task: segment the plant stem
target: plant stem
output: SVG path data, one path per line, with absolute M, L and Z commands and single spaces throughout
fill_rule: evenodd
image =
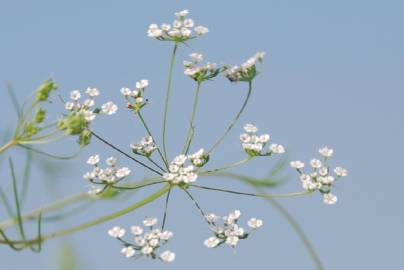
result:
M 167 162 L 168 158 L 167 160 L 166 138 L 167 118 L 168 109 L 170 94 L 171 96 L 172 80 L 173 72 L 175 61 L 176 52 L 178 47 L 178 42 L 175 42 L 175 44 L 172 53 L 169 70 L 168 81 L 167 90 L 165 99 L 165 103 L 163 119 L 163 126 L 162 137 L 163 151 L 164 157 Z
M 12 140 L 0 147 L 0 153 L 1 153 L 18 144 L 18 142 L 17 141 L 13 139 L 14 140 Z
M 194 136 L 194 122 L 198 105 L 199 95 L 201 86 L 201 82 L 198 81 L 194 99 L 193 108 L 190 121 L 189 128 L 187 134 L 186 140 L 184 145 L 182 153 L 186 155 L 187 155 L 192 142 L 192 140 Z
M 248 90 L 247 95 L 239 111 L 233 121 L 228 127 L 225 131 L 208 151 L 208 154 L 214 151 L 222 142 L 226 136 L 231 130 L 237 122 L 242 114 L 250 98 L 252 90 L 252 83 L 250 80 L 248 83 Z
M 300 196 L 307 195 L 312 193 L 311 191 L 295 192 L 280 194 L 259 194 L 242 192 L 224 189 L 219 188 L 215 188 L 204 186 L 194 184 L 190 184 L 190 187 L 193 187 L 203 189 L 216 191 L 234 194 L 241 195 L 256 197 L 263 198 L 287 198 Z
M 157 199 L 168 192 L 172 186 L 167 185 L 166 186 L 144 199 L 128 207 L 114 213 L 107 215 L 101 217 L 71 228 L 54 232 L 50 234 L 41 236 L 40 238 L 31 239 L 26 241 L 16 240 L 10 242 L 17 244 L 21 243 L 25 244 L 29 244 L 29 245 L 55 238 L 71 234 L 94 226 L 114 219 L 129 213 L 148 204 Z M 3 240 L 0 240 L 0 243 L 7 243 Z
M 150 136 L 153 138 L 154 138 L 151 131 L 143 117 L 140 111 L 138 113 L 139 119 L 140 119 L 148 134 Z M 168 170 L 168 162 L 163 156 L 162 151 L 161 153 L 160 147 L 157 146 L 157 150 L 161 158 L 164 163 L 167 170 Z
M 223 167 L 210 170 L 202 171 L 197 174 L 199 175 L 204 175 L 212 173 L 218 172 L 232 168 L 239 166 L 246 163 L 252 159 L 253 158 L 249 156 L 249 157 L 245 159 L 232 164 L 227 165 Z
M 167 193 L 165 202 L 165 206 L 163 218 L 162 223 L 161 231 L 164 231 L 165 226 L 167 217 L 168 209 L 168 205 L 171 191 L 171 187 L 170 189 Z

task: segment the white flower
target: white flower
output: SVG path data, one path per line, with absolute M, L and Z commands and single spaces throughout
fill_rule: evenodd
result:
M 166 32 L 170 30 L 171 29 L 171 25 L 166 23 L 164 23 L 161 25 L 161 29 Z
M 146 245 L 147 242 L 146 241 L 143 237 L 138 237 L 140 236 L 136 237 L 135 236 L 134 240 L 137 245 L 141 247 Z
M 198 26 L 194 28 L 194 30 L 197 34 L 197 35 L 201 36 L 199 35 L 203 35 L 209 32 L 209 29 L 206 27 L 202 26 Z
M 256 133 L 258 130 L 258 128 L 252 124 L 247 124 L 244 126 L 244 130 L 249 133 Z
M 146 255 L 148 255 L 152 253 L 154 249 L 150 246 L 146 245 L 148 246 L 144 246 L 141 250 L 142 253 Z
M 149 28 L 147 32 L 148 36 L 154 38 L 158 38 L 162 36 L 163 32 L 156 24 L 151 24 L 149 27 Z
M 276 154 L 280 154 L 285 153 L 285 149 L 283 145 L 277 144 L 271 144 L 269 147 L 270 151 Z
M 319 152 L 322 156 L 327 157 L 331 157 L 333 154 L 334 150 L 330 148 L 326 147 L 323 147 L 319 149 Z
M 132 246 L 129 246 L 122 248 L 121 253 L 127 258 L 131 257 L 135 255 L 135 250 Z
M 208 222 L 212 223 L 218 220 L 219 217 L 215 214 L 213 213 L 208 213 L 210 214 L 206 214 L 205 217 Z
M 247 222 L 248 226 L 252 228 L 252 229 L 256 229 L 262 226 L 263 225 L 263 221 L 260 219 L 255 218 L 251 218 L 248 222 L 248 224 Z
M 320 172 L 318 173 L 322 176 L 326 176 L 328 173 L 328 168 L 326 167 L 321 167 L 318 172 Z
M 259 137 L 259 141 L 262 143 L 267 143 L 270 139 L 270 135 L 268 134 L 264 134 Z
M 114 227 L 108 231 L 108 233 L 111 237 L 118 238 L 122 238 L 125 234 L 125 229 L 122 228 L 118 226 L 116 226 Z
M 139 226 L 132 226 L 131 229 L 132 234 L 137 235 L 141 235 L 143 232 L 143 228 Z
M 322 167 L 322 164 L 320 160 L 316 159 L 312 159 L 310 162 L 311 167 L 317 169 Z
M 165 262 L 171 262 L 175 260 L 175 253 L 168 250 L 167 250 L 163 252 L 160 256 L 161 259 Z
M 189 29 L 184 27 L 182 28 L 181 29 L 181 35 L 184 37 L 190 37 L 192 33 L 193 32 Z
M 84 106 L 88 108 L 93 106 L 94 104 L 94 100 L 92 99 L 86 99 L 83 103 Z
M 200 62 L 203 61 L 203 55 L 198 53 L 191 53 L 189 56 L 191 57 L 192 61 L 196 62 Z
M 323 201 L 325 204 L 332 205 L 336 203 L 338 199 L 337 198 L 334 194 L 330 193 L 327 193 L 323 195 Z
M 348 171 L 345 168 L 341 167 L 337 167 L 334 169 L 334 173 L 339 177 L 344 177 L 348 175 Z
M 170 231 L 163 231 L 160 235 L 160 239 L 163 240 L 167 241 L 173 237 L 173 233 Z
M 83 113 L 84 117 L 87 122 L 90 122 L 95 119 L 96 115 L 95 113 L 92 112 L 94 111 L 86 110 Z
M 300 161 L 292 161 L 291 163 L 290 161 L 290 166 L 293 168 L 297 169 L 301 169 L 304 168 L 304 163 Z
M 99 155 L 97 154 L 95 155 L 93 155 L 88 158 L 87 163 L 87 164 L 91 165 L 95 165 L 99 163 L 100 159 Z
M 209 248 L 213 248 L 217 246 L 220 242 L 220 240 L 218 238 L 214 237 L 210 237 L 204 241 L 204 245 Z
M 144 79 L 141 80 L 137 82 L 136 83 L 136 88 L 139 89 L 143 89 L 147 87 L 148 87 L 149 83 L 148 80 Z
M 117 159 L 114 157 L 110 157 L 106 159 L 106 164 L 109 166 L 115 166 L 117 162 Z
M 131 90 L 130 89 L 125 87 L 126 88 L 121 88 L 121 90 L 120 91 L 123 96 L 127 96 L 131 95 Z
M 111 115 L 117 112 L 118 107 L 112 102 L 108 102 L 104 104 L 103 104 L 101 108 L 103 113 L 110 115 Z
M 187 16 L 189 14 L 189 10 L 187 9 L 180 11 L 175 13 L 175 16 L 179 17 L 179 18 Z
M 98 89 L 96 88 L 88 88 L 87 87 L 86 92 L 90 97 L 95 97 L 99 95 L 100 93 Z
M 174 20 L 173 23 L 173 27 L 176 28 L 177 28 L 177 30 L 182 26 L 182 22 L 179 20 Z
M 226 239 L 225 243 L 233 247 L 235 247 L 237 244 L 239 240 L 240 239 L 236 236 L 230 236 Z
M 229 213 L 228 217 L 230 221 L 231 219 L 232 221 L 235 220 L 239 219 L 239 218 L 241 215 L 241 211 L 239 210 L 234 210 L 233 212 Z
M 191 28 L 194 26 L 194 22 L 193 20 L 189 18 L 190 19 L 185 19 L 183 22 L 184 27 Z
M 157 218 L 149 217 L 151 218 L 146 218 L 143 222 L 144 225 L 149 227 L 153 226 L 157 223 L 158 219 Z
M 121 167 L 123 168 L 118 169 L 116 173 L 116 177 L 121 178 L 128 176 L 131 172 L 131 170 L 130 169 L 126 167 Z
M 65 109 L 68 110 L 72 110 L 74 107 L 74 103 L 72 102 L 66 102 L 65 105 Z
M 79 100 L 81 98 L 81 94 L 79 90 L 73 90 L 72 92 L 71 90 L 70 97 L 71 99 L 75 101 Z
M 98 195 L 102 190 L 102 188 L 98 188 L 94 186 L 91 186 L 90 190 L 86 193 L 89 195 Z

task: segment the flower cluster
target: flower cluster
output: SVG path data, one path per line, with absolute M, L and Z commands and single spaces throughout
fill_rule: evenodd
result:
M 210 80 L 214 78 L 220 73 L 221 69 L 216 67 L 216 63 L 209 63 L 209 62 L 204 65 L 199 65 L 203 60 L 203 55 L 198 53 L 191 53 L 190 56 L 191 57 L 191 61 L 183 61 L 183 64 L 185 68 L 184 73 L 184 74 L 188 76 L 194 80 L 200 82 L 207 80 Z
M 195 166 L 193 164 L 189 165 L 186 166 L 185 164 L 189 157 L 185 155 L 182 154 L 174 158 L 174 160 L 170 163 L 169 167 L 169 171 L 166 173 L 164 173 L 163 178 L 170 182 L 174 184 L 188 184 L 196 181 L 198 175 L 197 175 Z
M 173 232 L 165 230 L 163 232 L 159 229 L 154 229 L 153 227 L 157 222 L 157 218 L 146 218 L 143 222 L 144 226 L 150 229 L 150 231 L 146 233 L 144 228 L 140 226 L 131 226 L 131 232 L 134 237 L 132 242 L 125 241 L 123 238 L 126 232 L 123 228 L 116 226 L 109 230 L 108 233 L 111 237 L 118 239 L 124 246 L 121 251 L 124 256 L 128 258 L 136 257 L 138 258 L 144 256 L 154 259 L 159 259 L 165 262 L 171 262 L 175 260 L 175 253 L 168 250 L 166 250 L 158 255 L 158 252 L 161 247 L 167 244 L 167 243 L 173 236 Z
M 156 144 L 154 142 L 152 137 L 150 136 L 145 136 L 138 142 L 130 145 L 131 148 L 134 153 L 140 155 L 148 157 L 152 156 L 151 155 L 157 148 Z
M 246 231 L 238 225 L 238 221 L 240 217 L 241 213 L 239 210 L 235 210 L 226 216 L 224 216 L 221 218 L 223 222 L 223 226 L 218 226 L 217 224 L 220 219 L 220 217 L 212 213 L 205 216 L 206 220 L 210 225 L 211 229 L 215 236 L 210 237 L 204 241 L 204 245 L 209 248 L 214 248 L 219 246 L 225 243 L 226 244 L 234 248 L 238 243 L 240 239 L 247 239 L 251 232 L 255 230 L 263 225 L 263 221 L 259 219 L 255 218 L 251 218 L 246 224 L 250 227 L 250 231 Z
M 147 99 L 144 98 L 144 91 L 149 84 L 148 80 L 144 79 L 140 80 L 140 81 L 136 82 L 136 89 L 134 90 L 130 90 L 132 89 L 126 87 L 122 88 L 121 89 L 121 93 L 125 98 L 127 102 L 127 107 L 137 113 L 147 104 Z
M 193 165 L 197 167 L 203 167 L 209 160 L 209 155 L 205 152 L 206 151 L 202 148 L 193 154 L 188 155 L 188 158 Z
M 164 41 L 168 41 L 183 42 L 187 40 L 192 39 L 205 34 L 209 32 L 208 28 L 201 26 L 195 26 L 194 22 L 191 18 L 186 18 L 189 12 L 188 10 L 182 10 L 182 11 L 175 13 L 176 19 L 171 24 L 163 23 L 160 27 L 156 24 L 150 24 L 147 33 L 149 37 Z
M 337 203 L 337 197 L 331 192 L 333 187 L 335 183 L 339 178 L 347 176 L 348 173 L 346 169 L 342 167 L 335 167 L 333 171 L 334 175 L 331 174 L 331 170 L 328 164 L 328 160 L 334 153 L 333 149 L 327 147 L 319 148 L 319 152 L 323 159 L 324 160 L 314 159 L 310 160 L 310 166 L 313 170 L 309 173 L 305 173 L 303 170 L 305 166 L 304 162 L 298 161 L 292 161 L 290 164 L 291 167 L 297 170 L 300 175 L 301 182 L 304 189 L 310 191 L 314 191 L 318 190 L 323 196 L 323 203 L 330 205 Z
M 94 108 L 95 103 L 94 100 L 95 97 L 99 96 L 100 92 L 97 88 L 87 88 L 85 92 L 87 94 L 87 98 L 82 102 L 80 102 L 82 95 L 79 90 L 75 90 L 70 93 L 70 101 L 65 102 L 65 108 L 69 113 L 59 120 L 57 125 L 60 130 L 65 130 L 66 134 L 71 135 L 79 135 L 79 142 L 82 146 L 88 144 L 91 137 L 91 133 L 88 129 L 91 122 L 95 119 L 98 114 L 102 114 L 111 115 L 117 112 L 118 107 L 112 102 L 108 102 L 102 105 L 101 108 Z
M 130 168 L 124 167 L 117 167 L 117 159 L 114 157 L 110 157 L 105 160 L 107 167 L 102 169 L 99 165 L 100 159 L 99 155 L 93 155 L 88 158 L 87 163 L 88 164 L 93 166 L 93 170 L 84 174 L 83 178 L 89 181 L 93 184 L 99 185 L 103 185 L 105 188 L 98 188 L 94 186 L 90 189 L 89 194 L 93 195 L 97 195 L 101 193 L 107 187 L 115 184 L 125 179 L 131 172 Z
M 250 82 L 251 81 L 256 77 L 257 73 L 257 71 L 256 66 L 257 62 L 262 62 L 263 59 L 265 54 L 264 52 L 257 52 L 254 56 L 250 58 L 240 66 L 225 66 L 224 69 L 224 73 L 227 78 L 232 82 L 242 81 L 246 81 Z
M 281 154 L 285 152 L 285 148 L 281 145 L 277 144 L 271 144 L 268 151 L 264 152 L 262 151 L 267 143 L 270 139 L 270 134 L 256 135 L 258 128 L 252 124 L 246 124 L 243 129 L 247 132 L 240 135 L 240 138 L 243 148 L 249 156 L 253 157 L 254 156 L 268 156 L 274 154 Z

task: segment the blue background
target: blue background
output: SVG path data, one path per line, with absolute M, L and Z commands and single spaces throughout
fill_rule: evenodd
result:
M 119 113 L 96 121 L 94 129 L 123 148 L 144 135 L 141 125 L 126 110 L 118 89 L 124 86 L 133 86 L 137 79 L 149 78 L 150 84 L 147 95 L 153 102 L 144 112 L 153 129 L 159 131 L 171 44 L 156 41 L 145 36 L 149 23 L 171 22 L 175 11 L 187 8 L 191 11 L 190 18 L 210 28 L 210 33 L 179 50 L 179 61 L 195 51 L 205 54 L 205 60 L 235 64 L 240 63 L 259 50 L 267 51 L 267 56 L 256 81 L 252 100 L 238 125 L 212 160 L 216 164 L 226 164 L 244 158 L 237 139 L 243 123 L 253 122 L 264 132 L 270 132 L 274 141 L 286 145 L 289 158 L 307 160 L 317 154 L 318 147 L 328 145 L 336 149 L 334 164 L 346 166 L 351 174 L 337 185 L 338 205 L 326 207 L 318 195 L 282 200 L 304 228 L 327 269 L 403 269 L 402 249 L 404 217 L 402 209 L 404 130 L 403 121 L 404 75 L 403 1 L 393 1 L 135 1 L 0 1 L 0 83 L 11 82 L 20 99 L 28 97 L 40 82 L 52 75 L 60 86 L 60 93 L 65 96 L 73 89 L 84 89 L 89 86 L 98 87 L 102 92 L 99 103 L 111 100 L 120 105 Z M 116 224 L 127 225 L 139 223 L 145 215 L 161 216 L 163 199 L 119 219 L 44 245 L 44 252 L 38 255 L 27 251 L 16 253 L 0 246 L 0 264 L 2 269 L 58 269 L 59 244 L 68 242 L 72 246 L 82 269 L 187 269 L 227 268 L 315 269 L 295 231 L 264 201 L 202 191 L 193 192 L 205 209 L 221 214 L 239 208 L 245 221 L 251 216 L 263 217 L 266 226 L 247 241 L 242 241 L 235 251 L 227 247 L 209 251 L 201 243 L 210 233 L 192 204 L 183 193 L 175 190 L 170 203 L 168 226 L 176 234 L 169 248 L 177 252 L 177 261 L 167 265 L 143 259 L 138 261 L 124 259 L 119 253 L 120 245 L 106 235 L 107 229 Z M 231 85 L 221 78 L 203 85 L 200 110 L 197 119 L 198 132 L 194 148 L 210 145 L 233 116 L 245 93 L 245 85 Z M 49 179 L 35 166 L 25 211 L 61 196 L 80 192 L 88 188 L 81 176 L 88 167 L 83 163 L 90 154 L 99 153 L 105 158 L 115 153 L 95 140 L 76 161 L 54 164 L 60 173 Z M 175 71 L 173 103 L 169 124 L 169 151 L 171 158 L 180 151 L 184 139 L 191 107 L 194 83 L 182 74 L 182 66 L 178 63 Z M 81 215 L 58 226 L 46 224 L 45 231 L 69 226 L 121 208 L 145 196 L 146 190 L 135 194 L 126 201 L 102 202 Z M 0 126 L 3 131 L 10 128 L 16 119 L 6 92 L 0 93 Z M 251 162 L 237 171 L 261 177 L 275 164 L 276 158 Z M 227 179 L 208 178 L 205 184 L 248 190 L 246 186 Z M 301 189 L 296 175 L 289 169 L 290 181 L 272 192 L 296 191 Z M 73 142 L 66 142 L 46 149 L 53 152 L 72 153 Z M 4 161 L 1 168 L 2 187 L 11 191 L 7 167 Z M 147 173 L 120 156 L 120 164 L 131 165 L 135 176 L 142 177 Z M 14 155 L 18 167 L 22 168 L 23 156 L 21 149 L 7 152 Z M 6 217 L 2 208 L 1 217 Z

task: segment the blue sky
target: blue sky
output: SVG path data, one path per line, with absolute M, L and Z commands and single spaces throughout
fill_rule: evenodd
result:
M 139 79 L 148 78 L 151 84 L 148 94 L 152 102 L 145 112 L 153 130 L 159 130 L 171 45 L 148 38 L 145 31 L 150 23 L 171 22 L 175 11 L 187 8 L 195 21 L 209 27 L 211 33 L 179 49 L 172 101 L 177 104 L 170 113 L 169 150 L 171 158 L 182 145 L 190 112 L 194 84 L 181 73 L 180 61 L 193 51 L 202 52 L 207 60 L 219 63 L 239 64 L 257 51 L 265 51 L 267 56 L 256 80 L 252 100 L 241 120 L 212 161 L 223 164 L 244 158 L 237 139 L 243 123 L 253 122 L 264 132 L 269 132 L 274 140 L 287 146 L 289 158 L 307 160 L 316 155 L 318 147 L 328 145 L 335 149 L 335 164 L 349 168 L 350 175 L 335 187 L 340 202 L 332 207 L 323 206 L 320 196 L 282 200 L 284 204 L 299 221 L 311 240 L 327 269 L 397 269 L 403 265 L 401 253 L 404 219 L 401 207 L 401 195 L 404 187 L 402 174 L 403 128 L 404 45 L 402 12 L 404 5 L 401 1 L 246 1 L 242 2 L 218 1 L 9 1 L 1 0 L 0 5 L 0 82 L 11 82 L 21 100 L 29 95 L 40 82 L 52 75 L 60 86 L 60 93 L 66 97 L 71 90 L 94 86 L 102 90 L 102 101 L 112 100 L 122 107 L 117 115 L 97 121 L 94 129 L 122 147 L 144 135 L 140 125 L 124 108 L 119 88 L 133 85 Z M 170 269 L 221 267 L 236 269 L 267 266 L 276 269 L 313 269 L 313 265 L 297 236 L 280 216 L 263 201 L 201 191 L 194 194 L 207 209 L 223 214 L 238 207 L 247 217 L 260 216 L 265 220 L 265 227 L 249 240 L 242 242 L 235 252 L 229 249 L 207 250 L 201 243 L 210 234 L 192 205 L 183 194 L 176 191 L 171 202 L 168 225 L 176 234 L 171 248 L 177 252 L 177 261 L 171 265 L 164 265 L 146 260 L 130 261 L 120 257 L 118 244 L 106 235 L 107 229 L 117 223 L 124 225 L 139 223 L 145 215 L 161 215 L 162 200 L 117 220 L 57 241 L 46 243 L 42 254 L 14 253 L 4 247 L 0 248 L 3 267 L 17 269 L 56 269 L 57 246 L 66 240 L 74 246 L 83 269 L 131 268 Z M 196 137 L 199 146 L 209 145 L 233 116 L 245 93 L 244 85 L 231 85 L 222 78 L 203 86 L 197 122 L 199 132 Z M 84 162 L 89 155 L 96 152 L 105 157 L 115 153 L 95 140 L 76 161 L 58 164 L 65 168 L 56 178 L 46 181 L 38 169 L 34 170 L 28 206 L 38 206 L 57 197 L 86 190 L 87 186 L 81 178 L 86 169 Z M 97 204 L 84 215 L 67 221 L 63 227 L 121 208 L 132 201 Z M 4 91 L 0 96 L 1 130 L 6 130 L 15 120 L 11 106 Z M 264 161 L 255 161 L 237 171 L 257 176 L 263 176 L 275 162 L 275 158 Z M 296 174 L 289 170 L 290 180 L 272 193 L 301 190 Z M 246 186 L 220 178 L 207 180 L 211 186 L 225 186 L 247 190 Z M 65 143 L 48 149 L 68 154 L 73 144 Z M 7 180 L 7 170 L 3 163 L 1 176 Z M 141 177 L 145 173 L 134 166 L 133 171 Z M 131 162 L 120 156 L 121 163 L 132 166 Z M 13 156 L 21 157 L 21 151 L 13 150 Z M 137 201 L 142 194 L 136 193 L 132 199 Z M 55 225 L 47 225 L 44 229 L 53 230 Z

